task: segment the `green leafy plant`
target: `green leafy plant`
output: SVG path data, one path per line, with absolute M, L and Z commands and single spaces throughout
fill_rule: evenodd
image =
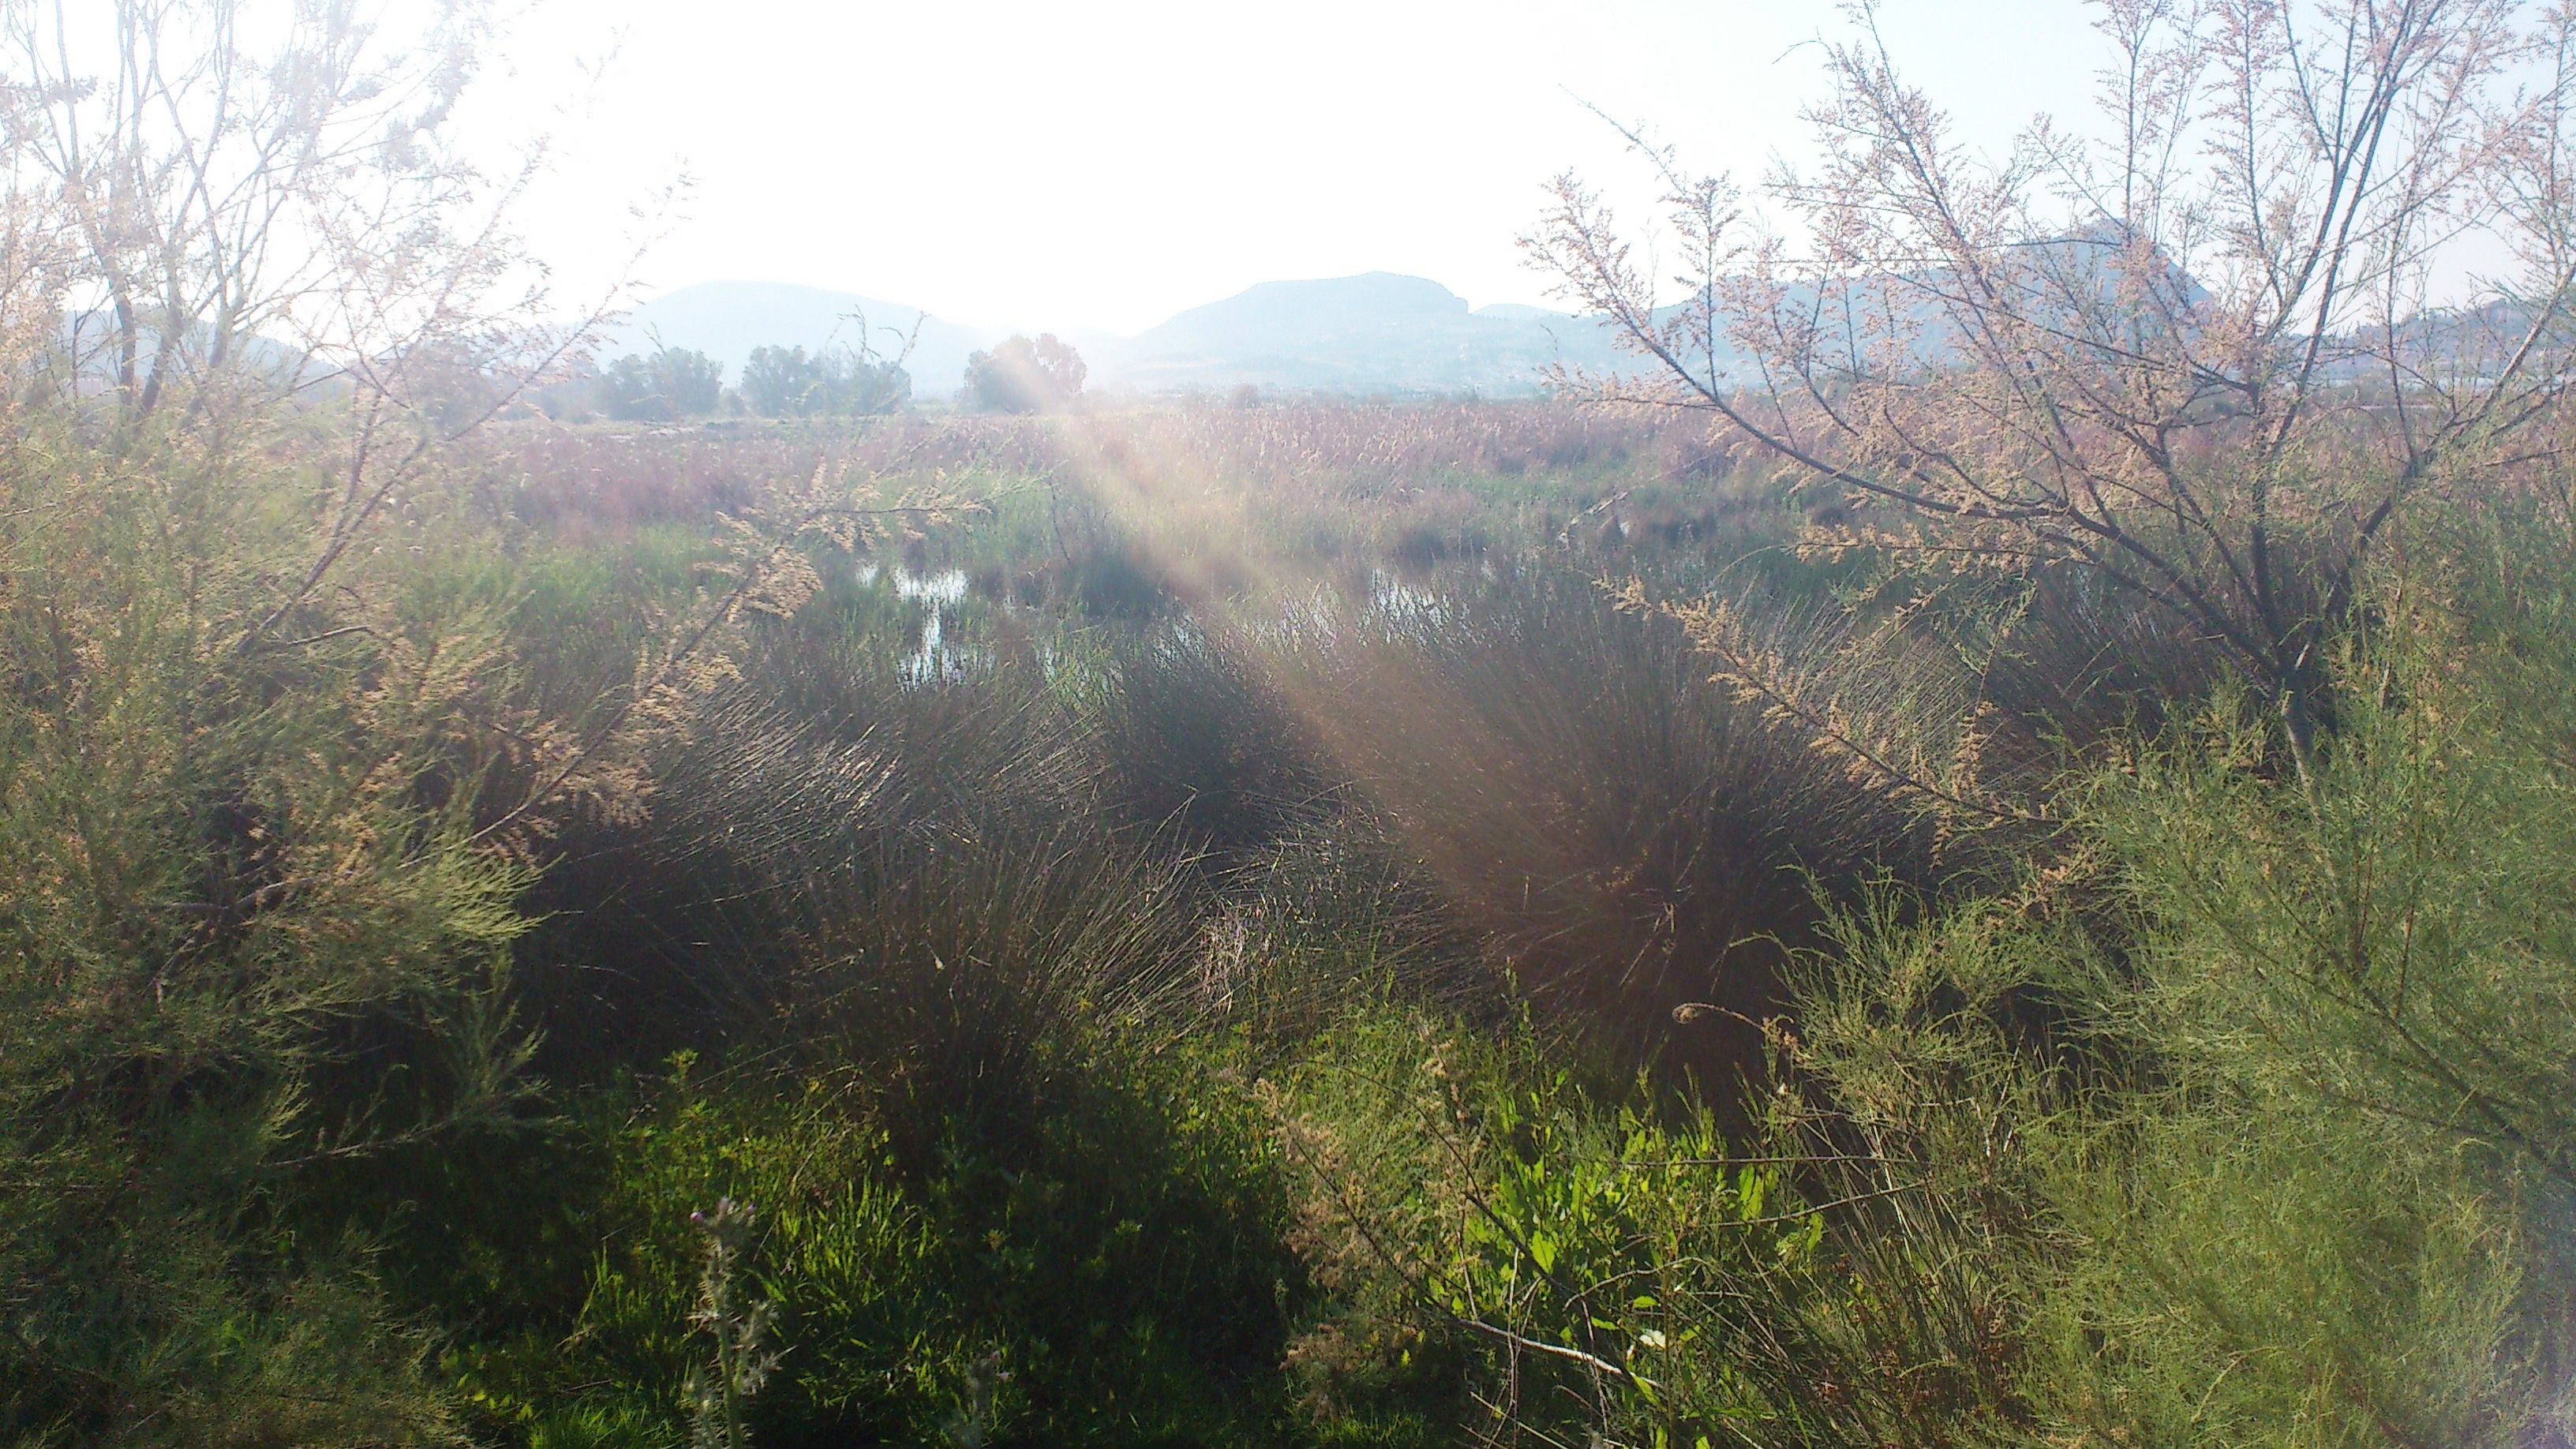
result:
M 1760 1335 L 1774 1331 L 1740 1305 L 1834 1291 L 1817 1258 L 1823 1220 L 1799 1204 L 1776 1156 L 1728 1150 L 1706 1110 L 1679 1109 L 1676 1121 L 1646 1088 L 1610 1093 L 1587 1089 L 1525 1039 L 1499 1048 L 1417 1016 L 1358 1014 L 1269 1095 L 1284 1146 L 1303 1188 L 1296 1240 L 1333 1296 L 1290 1357 L 1323 1420 L 1439 1411 L 1441 1393 L 1462 1390 L 1487 1430 L 1593 1435 L 1611 1442 L 1686 1446 L 1762 1409 L 1740 1372 Z

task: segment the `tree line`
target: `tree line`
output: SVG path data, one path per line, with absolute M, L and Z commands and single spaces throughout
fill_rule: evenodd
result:
M 914 404 L 914 380 L 906 365 L 909 345 L 890 356 L 865 348 L 766 345 L 752 349 L 734 385 L 726 386 L 724 365 L 701 350 L 659 344 L 650 352 L 627 352 L 597 370 L 549 388 L 539 399 L 548 414 L 563 417 L 594 413 L 614 420 L 674 422 L 729 414 L 778 419 L 880 416 L 906 410 Z M 1049 333 L 1033 339 L 1018 334 L 971 354 L 954 397 L 957 405 L 977 411 L 1028 414 L 1069 408 L 1081 399 L 1089 369 L 1074 347 Z

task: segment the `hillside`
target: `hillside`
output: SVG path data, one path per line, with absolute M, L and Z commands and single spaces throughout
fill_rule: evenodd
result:
M 1262 283 L 1225 300 L 1190 309 L 1128 341 L 1113 361 L 1115 379 L 1150 393 L 1213 389 L 1248 383 L 1270 388 L 1352 392 L 1517 394 L 1537 391 L 1545 367 L 1560 358 L 1598 365 L 1612 360 L 1600 328 L 1570 315 L 1514 305 L 1472 312 L 1465 300 L 1427 279 L 1380 272 L 1345 278 Z

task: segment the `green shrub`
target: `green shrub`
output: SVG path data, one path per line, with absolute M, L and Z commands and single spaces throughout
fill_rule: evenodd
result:
M 1291 1315 L 1309 1290 L 1281 1239 L 1285 1208 L 1259 1119 L 1242 1091 L 1183 1063 L 1130 1063 L 1111 1050 L 1080 1065 L 1065 1061 L 1010 1122 L 954 1116 L 929 1161 L 907 1162 L 871 1118 L 878 1095 L 816 1081 L 775 1091 L 757 1079 L 700 1078 L 684 1064 L 644 1111 L 599 1121 L 614 1165 L 585 1217 L 599 1245 L 574 1321 L 453 1355 L 484 1411 L 533 1443 L 669 1444 L 683 1433 L 686 1382 L 705 1355 L 690 1318 L 698 1302 L 701 1244 L 688 1215 L 724 1197 L 757 1209 L 745 1292 L 776 1305 L 779 1366 L 748 1412 L 758 1445 L 938 1442 L 961 1417 L 989 1423 L 995 1444 L 1266 1442 L 1280 1414 L 1275 1372 Z
M 525 925 L 512 904 L 529 877 L 523 864 L 470 848 L 471 793 L 429 787 L 475 775 L 493 756 L 455 728 L 460 711 L 513 711 L 499 653 L 506 590 L 401 588 L 405 571 L 371 555 L 337 575 L 364 603 L 365 625 L 335 634 L 322 608 L 293 611 L 275 648 L 242 632 L 277 604 L 276 578 L 309 566 L 309 501 L 320 484 L 291 431 L 260 461 L 141 425 L 115 450 L 11 437 L 8 506 L 49 525 L 13 541 L 12 580 L 0 609 L 0 1134 L 0 1430 L 33 1438 L 196 1443 L 339 1437 L 422 1443 L 447 1436 L 447 1404 L 419 1373 L 424 1333 L 385 1308 L 362 1243 L 290 1230 L 286 1213 L 315 1168 L 512 1115 L 525 1098 L 523 1042 L 506 1003 L 506 947 Z
M 2071 792 L 2081 847 L 2021 900 L 1848 917 L 1802 981 L 1793 1077 L 1814 1107 L 1790 1140 L 1857 1153 L 1847 1184 L 1910 1183 L 1904 1198 L 1837 1213 L 1823 1247 L 1866 1291 L 1816 1300 L 1802 1316 L 1807 1372 L 1785 1357 L 1766 1373 L 1778 1412 L 1831 1442 L 2525 1444 L 2562 1431 L 2575 1302 L 2566 1286 L 2576 1008 L 2566 964 L 2576 957 L 2576 833 L 2564 748 L 2576 653 L 2557 575 L 2520 575 L 2507 610 L 2477 590 L 2432 575 L 2381 593 L 2382 611 L 2339 662 L 2337 722 L 2307 783 L 2273 776 L 2264 717 L 2221 700 L 2195 724 Z M 1950 1379 L 1961 1393 L 1912 1400 L 1868 1372 L 1873 1357 L 1918 1383 Z
M 1289 1355 L 1311 1413 L 1325 1426 L 1431 1439 L 1455 1422 L 1482 1431 L 1674 1446 L 1722 1441 L 1761 1407 L 1741 1372 L 1755 1345 L 1778 1330 L 1758 1317 L 1758 1304 L 1831 1291 L 1816 1269 L 1821 1219 L 1801 1208 L 1775 1157 L 1730 1152 L 1708 1110 L 1676 1105 L 1642 1083 L 1616 1094 L 1585 1090 L 1527 1036 L 1498 1040 L 1443 1028 L 1423 1015 L 1372 1010 L 1352 1016 L 1270 1089 L 1269 1100 L 1301 1194 L 1295 1240 L 1331 1296 Z

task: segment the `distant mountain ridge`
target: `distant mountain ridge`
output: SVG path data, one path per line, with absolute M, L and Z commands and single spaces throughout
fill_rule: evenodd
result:
M 1432 280 L 1378 271 L 1353 277 L 1262 283 L 1228 299 L 1185 311 L 1124 343 L 1113 362 L 1116 380 L 1153 393 L 1248 384 L 1284 389 L 1503 394 L 1537 391 L 1547 366 L 1559 360 L 1597 365 L 1609 360 L 1607 336 L 1597 324 L 1570 315 L 1523 307 L 1471 311 L 1466 301 Z
M 1608 331 L 1599 321 L 1512 303 L 1477 309 L 1435 281 L 1383 271 L 1350 277 L 1268 282 L 1177 315 L 1131 338 L 1093 332 L 1066 332 L 1090 366 L 1093 383 L 1151 393 L 1214 391 L 1245 385 L 1290 392 L 1522 395 L 1538 392 L 1551 362 L 1603 367 L 1618 360 Z M 611 356 L 660 344 L 704 351 L 736 374 L 755 346 L 853 346 L 861 314 L 878 349 L 888 352 L 919 328 L 909 365 L 918 395 L 943 396 L 958 386 L 969 352 L 989 347 L 1006 333 L 942 321 L 910 306 L 795 284 L 720 280 L 679 289 L 638 306 L 613 332 L 604 351 Z

